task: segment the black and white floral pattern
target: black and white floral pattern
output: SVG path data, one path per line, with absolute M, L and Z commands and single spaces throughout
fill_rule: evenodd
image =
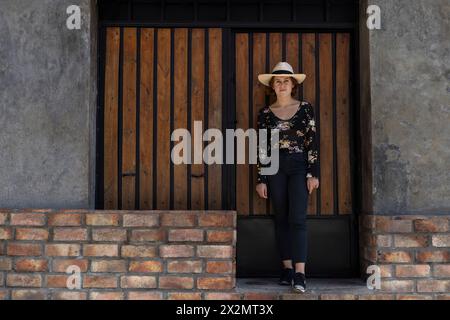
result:
M 258 114 L 257 125 L 257 129 L 268 129 L 267 135 L 270 136 L 270 130 L 279 130 L 279 142 L 274 147 L 289 153 L 294 153 L 307 152 L 308 165 L 307 172 L 307 177 L 318 177 L 318 152 L 316 134 L 316 126 L 313 106 L 309 102 L 303 101 L 294 116 L 288 120 L 284 120 L 277 117 L 268 106 L 261 108 Z M 262 165 L 258 157 L 257 168 L 257 183 L 267 183 L 267 176 L 261 174 L 261 168 L 268 165 Z M 258 144 L 258 155 L 264 149 Z M 267 145 L 267 154 L 270 155 L 270 144 Z

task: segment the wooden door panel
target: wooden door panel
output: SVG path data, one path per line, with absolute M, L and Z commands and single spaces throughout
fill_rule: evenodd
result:
M 130 28 L 108 27 L 104 30 L 105 46 L 103 125 L 103 208 L 112 209 L 222 209 L 222 165 L 188 164 L 174 165 L 171 161 L 171 149 L 177 142 L 171 142 L 171 132 L 179 128 L 188 129 L 192 134 L 192 142 L 198 138 L 193 134 L 194 121 L 202 121 L 202 133 L 209 128 L 216 128 L 222 130 L 223 101 L 222 96 L 222 29 L 218 28 Z M 202 151 L 206 143 L 200 142 L 198 148 Z
M 320 188 L 310 195 L 308 203 L 308 216 L 319 215 L 324 216 L 352 214 L 351 174 L 350 161 L 350 113 L 350 38 L 349 33 L 284 33 L 240 32 L 235 34 L 236 112 L 236 127 L 245 130 L 256 127 L 257 112 L 265 105 L 272 103 L 264 94 L 264 86 L 258 82 L 257 75 L 264 72 L 269 73 L 275 64 L 280 61 L 287 61 L 299 72 L 304 72 L 308 76 L 297 94 L 297 99 L 309 101 L 314 107 L 317 121 L 320 157 Z M 241 216 L 254 215 L 271 215 L 273 211 L 269 200 L 260 199 L 255 191 L 256 165 L 236 165 L 236 209 Z

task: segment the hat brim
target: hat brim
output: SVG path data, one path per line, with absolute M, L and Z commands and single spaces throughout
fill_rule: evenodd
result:
M 266 86 L 269 86 L 269 83 L 272 77 L 277 76 L 289 76 L 294 78 L 297 80 L 298 84 L 300 84 L 306 79 L 306 75 L 304 74 L 261 74 L 259 75 L 258 76 L 258 80 L 263 84 Z

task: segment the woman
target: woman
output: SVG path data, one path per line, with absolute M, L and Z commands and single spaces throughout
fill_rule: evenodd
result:
M 276 94 L 276 101 L 270 106 L 266 106 L 259 111 L 258 118 L 258 129 L 267 129 L 270 136 L 270 129 L 279 129 L 279 143 L 272 146 L 279 149 L 279 171 L 274 175 L 263 175 L 260 170 L 263 166 L 258 156 L 258 173 L 256 190 L 259 196 L 265 199 L 270 195 L 275 213 L 276 238 L 280 253 L 283 266 L 280 278 L 280 285 L 291 285 L 295 292 L 305 292 L 306 288 L 305 271 L 307 241 L 306 228 L 306 220 L 308 196 L 315 189 L 319 187 L 318 172 L 318 156 L 314 110 L 310 103 L 294 99 L 299 84 L 307 77 L 303 74 L 294 74 L 292 67 L 286 62 L 281 62 L 276 65 L 271 74 L 260 74 L 258 78 L 271 92 Z M 266 148 L 270 154 L 270 143 Z

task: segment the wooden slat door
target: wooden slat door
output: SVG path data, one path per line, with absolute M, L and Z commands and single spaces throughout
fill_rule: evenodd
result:
M 209 128 L 222 128 L 222 30 L 218 28 L 130 28 L 109 27 L 104 29 L 104 58 L 102 119 L 103 123 L 103 174 L 102 203 L 105 209 L 222 209 L 222 174 L 221 165 L 189 164 L 174 165 L 171 160 L 171 151 L 175 143 L 171 141 L 171 134 L 175 129 L 183 128 L 193 133 L 194 121 L 202 121 L 202 133 Z M 192 142 L 197 137 L 192 136 Z
M 274 65 L 280 61 L 286 61 L 292 65 L 294 69 L 308 76 L 298 92 L 297 99 L 309 101 L 314 107 L 318 132 L 320 159 L 320 188 L 309 197 L 308 216 L 325 216 L 348 215 L 352 213 L 351 162 L 351 121 L 350 54 L 351 38 L 349 33 L 289 33 L 241 32 L 235 34 L 236 112 L 237 129 L 256 128 L 257 112 L 264 106 L 273 103 L 264 94 L 264 86 L 256 79 L 259 73 L 270 73 Z M 260 199 L 255 191 L 256 165 L 236 165 L 236 206 L 240 216 L 256 215 L 271 215 L 273 211 L 269 200 Z

